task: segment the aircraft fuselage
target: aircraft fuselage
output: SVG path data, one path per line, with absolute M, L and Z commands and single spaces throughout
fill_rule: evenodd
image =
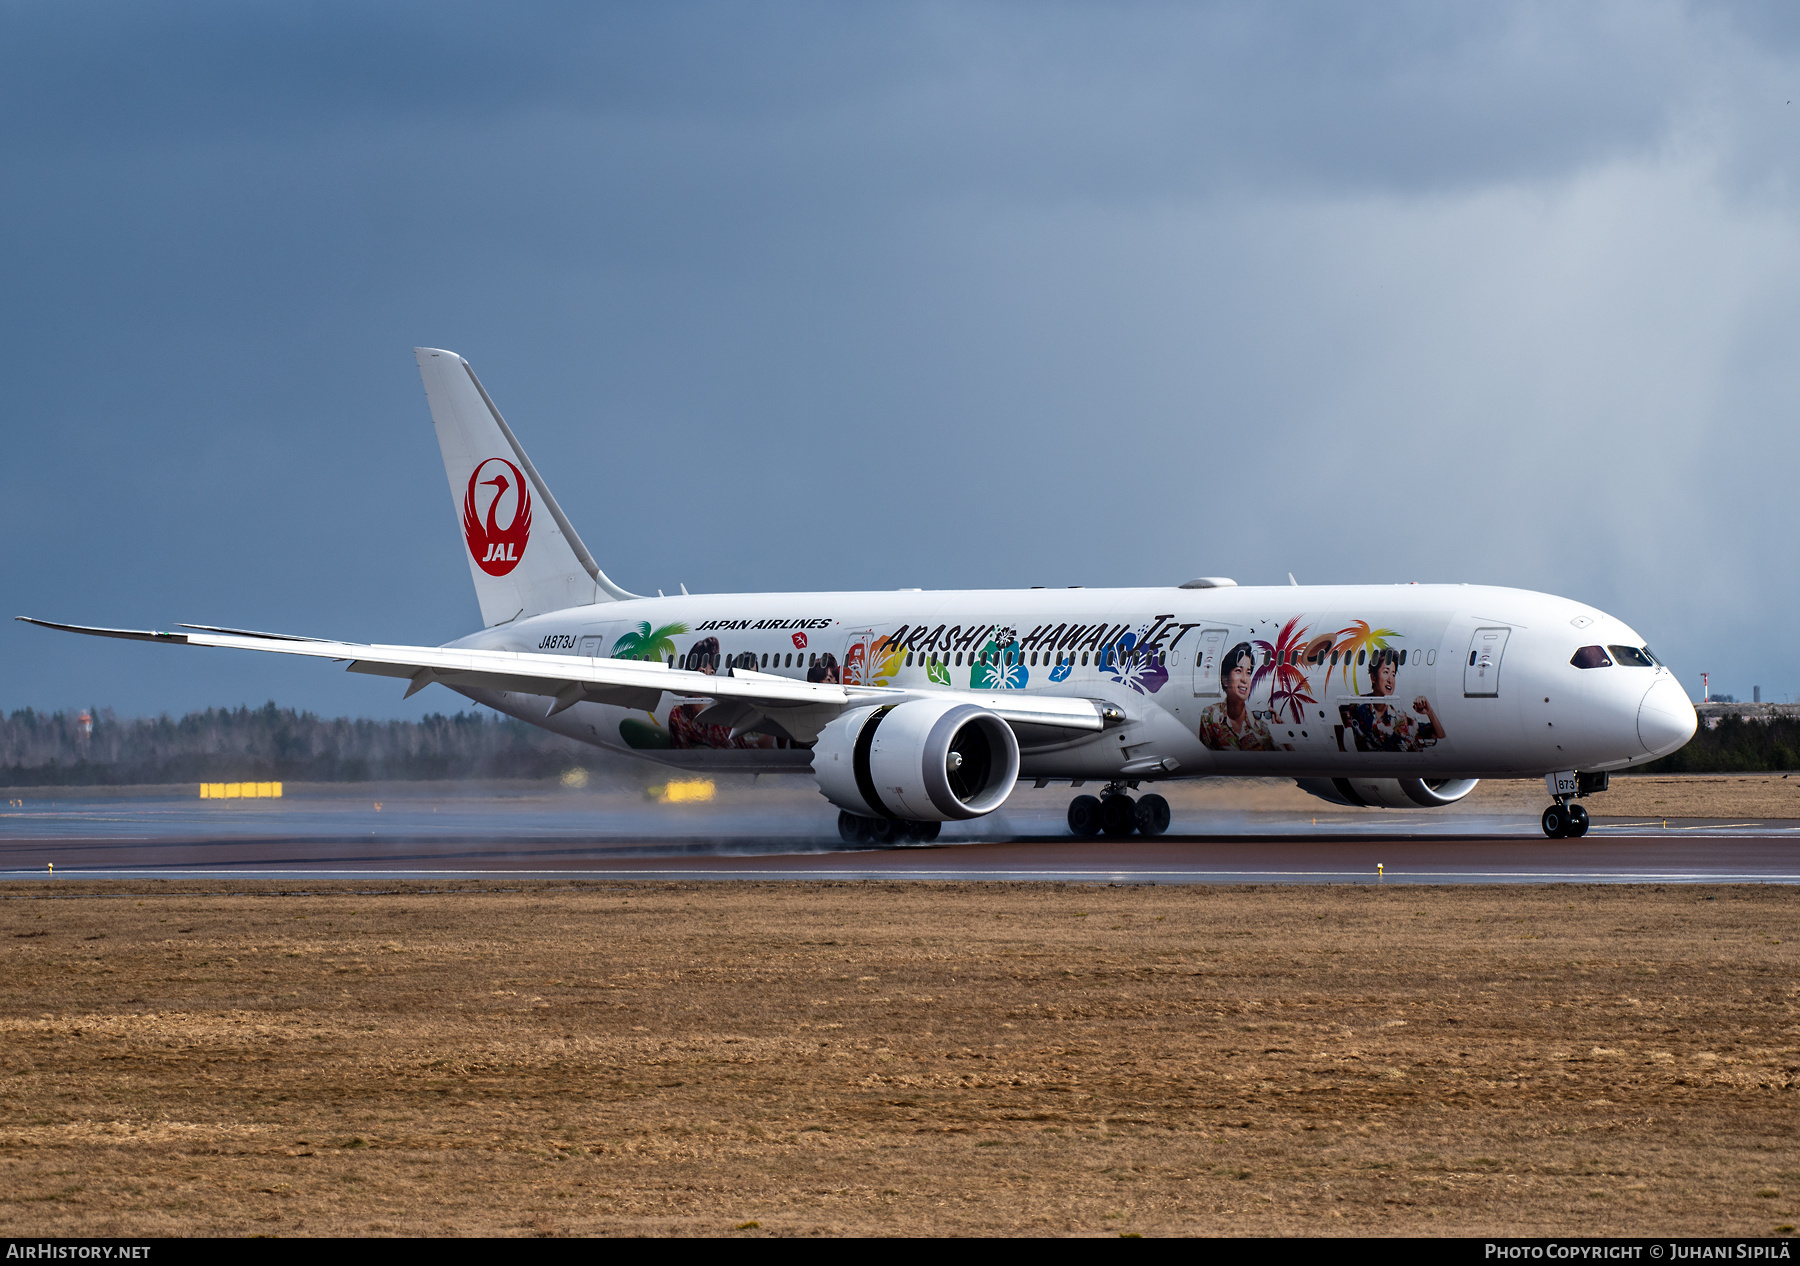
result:
M 1640 765 L 1680 746 L 1694 731 L 1694 713 L 1684 692 L 1631 628 L 1591 606 L 1536 592 L 1471 585 L 1062 589 L 685 595 L 576 606 L 485 630 L 451 645 L 549 654 L 651 659 L 719 674 L 742 668 L 794 678 L 931 691 L 1022 691 L 1106 701 L 1121 718 L 1099 734 L 1020 730 L 1021 774 L 1027 778 L 1095 780 L 1235 775 L 1311 778 L 1382 777 L 1441 779 L 1539 776 L 1556 770 L 1609 771 Z M 803 771 L 811 753 L 776 727 L 740 733 L 704 718 L 704 699 L 669 694 L 651 711 L 584 701 L 546 718 L 543 697 L 471 688 L 468 697 L 584 742 L 696 770 Z M 1573 662 L 1583 647 L 1599 647 L 1606 663 L 1584 668 Z

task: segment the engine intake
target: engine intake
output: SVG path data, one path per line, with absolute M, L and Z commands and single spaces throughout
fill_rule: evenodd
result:
M 1304 791 L 1335 804 L 1351 807 L 1414 808 L 1434 808 L 1452 804 L 1468 795 L 1478 783 L 1477 779 L 1398 779 L 1336 778 L 1332 779 L 1296 779 L 1296 784 Z
M 972 704 L 918 699 L 904 704 L 857 709 L 827 724 L 813 749 L 812 766 L 822 793 L 832 803 L 857 815 L 918 821 L 966 820 L 982 816 L 1002 806 L 1018 779 L 1020 762 L 1017 740 L 1008 724 L 995 714 Z

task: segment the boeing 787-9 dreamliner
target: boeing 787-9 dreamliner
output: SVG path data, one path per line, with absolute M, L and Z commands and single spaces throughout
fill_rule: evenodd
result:
M 1633 629 L 1591 606 L 1542 593 L 1462 584 L 1249 587 L 1215 576 L 1164 587 L 636 596 L 603 573 L 467 362 L 450 351 L 415 349 L 485 627 L 444 647 L 370 645 L 197 625 L 169 633 L 30 622 L 86 634 L 347 660 L 349 671 L 407 680 L 408 696 L 436 682 L 503 713 L 587 743 L 688 770 L 808 776 L 836 808 L 846 842 L 881 845 L 935 839 L 942 822 L 977 818 L 1001 808 L 1020 779 L 1098 789 L 1072 798 L 1067 823 L 1076 835 L 1161 835 L 1170 825 L 1170 806 L 1145 784 L 1222 775 L 1293 778 L 1304 790 L 1339 805 L 1407 809 L 1446 806 L 1469 794 L 1479 778 L 1545 777 L 1550 801 L 1541 825 L 1551 838 L 1583 835 L 1590 819 L 1579 798 L 1606 787 L 1608 776 L 1676 750 L 1696 731 L 1695 710 L 1678 682 Z

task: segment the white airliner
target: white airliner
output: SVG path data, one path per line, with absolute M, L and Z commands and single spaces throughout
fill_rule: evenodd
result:
M 1145 783 L 1223 775 L 1292 777 L 1305 790 L 1340 805 L 1404 809 L 1450 805 L 1485 778 L 1545 777 L 1552 801 L 1541 822 L 1550 837 L 1584 835 L 1590 819 L 1577 798 L 1606 787 L 1608 775 L 1677 750 L 1695 733 L 1696 714 L 1682 687 L 1631 628 L 1593 607 L 1542 593 L 1469 585 L 1241 587 L 1221 577 L 1166 587 L 638 596 L 618 587 L 597 565 L 467 362 L 450 351 L 415 349 L 486 629 L 441 647 L 370 645 L 202 626 L 166 633 L 31 622 L 79 633 L 347 660 L 349 671 L 409 680 L 408 695 L 438 682 L 477 702 L 571 738 L 689 770 L 804 774 L 835 807 L 847 843 L 934 839 L 942 822 L 977 818 L 1001 807 L 1019 780 L 1101 784 L 1101 795 L 1076 795 L 1067 818 L 1076 835 L 1162 834 L 1171 815 L 1162 795 L 1129 795 Z

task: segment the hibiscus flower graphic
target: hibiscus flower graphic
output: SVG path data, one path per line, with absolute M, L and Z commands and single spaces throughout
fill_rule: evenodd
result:
M 1102 651 L 1100 669 L 1115 681 L 1140 693 L 1155 693 L 1165 685 L 1169 678 L 1168 669 L 1161 663 L 1162 656 L 1139 646 L 1150 629 L 1148 623 L 1134 631 L 1123 633 L 1110 648 Z
M 971 671 L 970 686 L 976 690 L 1024 689 L 1030 675 L 1017 645 L 1015 636 L 1008 632 L 998 637 L 991 637 L 982 648 Z

